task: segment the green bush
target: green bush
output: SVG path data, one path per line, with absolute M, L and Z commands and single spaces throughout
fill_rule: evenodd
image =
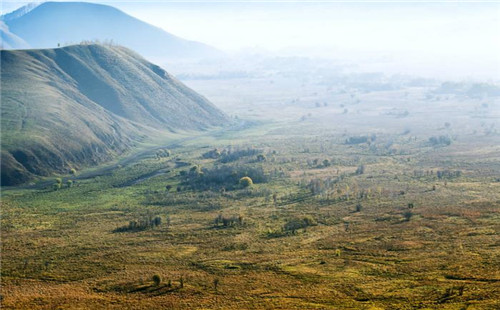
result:
M 245 188 L 253 185 L 253 182 L 251 178 L 247 176 L 246 177 L 242 177 L 239 181 L 239 184 L 243 187 Z
M 304 229 L 310 226 L 314 226 L 318 224 L 317 223 L 311 216 L 305 216 L 301 218 L 296 217 L 290 220 L 284 225 L 284 230 L 290 232 L 294 233 L 298 230 L 300 229 Z

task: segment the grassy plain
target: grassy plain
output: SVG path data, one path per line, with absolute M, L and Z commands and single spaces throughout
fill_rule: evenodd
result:
M 168 144 L 170 157 L 157 157 L 159 145 L 120 165 L 113 165 L 102 174 L 79 171 L 76 176 L 64 176 L 62 189 L 54 190 L 51 182 L 41 188 L 10 188 L 2 192 L 2 309 L 9 309 L 361 309 L 498 309 L 500 305 L 500 151 L 497 102 L 490 102 L 488 116 L 481 114 L 484 100 L 453 96 L 429 99 L 429 89 L 418 87 L 399 90 L 358 93 L 335 91 L 321 85 L 299 84 L 285 80 L 255 79 L 238 91 L 240 81 L 188 81 L 188 85 L 206 95 L 227 112 L 245 119 L 237 129 L 218 130 Z M 229 167 L 237 175 L 250 167 L 261 168 L 266 179 L 247 188 L 207 179 L 217 167 Z M 143 230 L 115 231 L 131 222 L 158 216 L 162 219 L 161 225 Z M 224 162 L 223 155 L 203 156 L 214 149 L 238 151 L 251 149 L 265 158 L 250 155 Z M 451 145 L 432 145 L 428 138 L 441 135 L 452 138 Z M 215 224 L 219 215 L 224 218 L 240 218 L 233 224 Z M 368 137 L 363 143 L 345 143 L 349 138 Z M 64 184 L 67 178 L 76 180 L 70 189 Z M 307 223 L 290 229 L 293 222 Z M 305 87 L 296 93 L 283 91 Z M 209 189 L 199 189 L 200 184 L 209 184 Z M 160 284 L 153 281 L 154 274 L 160 277 Z

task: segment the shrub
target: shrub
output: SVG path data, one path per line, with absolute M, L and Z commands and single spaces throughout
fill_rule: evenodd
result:
M 154 282 L 155 286 L 157 286 L 161 284 L 161 277 L 159 275 L 155 274 L 152 278 L 153 282 Z
M 290 220 L 284 225 L 284 230 L 290 232 L 294 233 L 298 230 L 300 229 L 304 229 L 310 226 L 314 226 L 317 225 L 316 221 L 310 216 L 305 216 L 301 218 L 296 217 Z
M 216 277 L 213 281 L 214 289 L 216 292 L 218 289 L 219 279 L 217 278 Z
M 156 152 L 157 159 L 158 158 L 170 157 L 171 156 L 171 152 L 167 149 L 161 149 Z
M 73 181 L 72 180 L 68 180 L 67 183 L 67 187 L 70 188 L 73 186 Z
M 53 184 L 53 189 L 56 191 L 60 189 L 61 189 L 61 183 L 57 182 Z
M 405 217 L 405 221 L 410 221 L 411 217 L 412 219 L 413 213 L 414 212 L 407 210 L 409 211 L 405 211 L 403 214 L 404 219 Z
M 221 156 L 221 152 L 217 149 L 215 149 L 210 151 L 209 151 L 203 154 L 202 153 L 202 158 L 209 159 L 215 159 L 220 157 Z
M 356 212 L 361 212 L 362 210 L 362 205 L 361 204 L 357 204 L 356 207 Z
M 70 168 L 70 174 L 72 175 L 76 175 L 76 169 L 72 168 L 71 170 Z
M 253 182 L 251 178 L 247 176 L 246 177 L 242 177 L 239 181 L 239 184 L 243 187 L 245 188 L 253 185 Z
M 360 175 L 364 173 L 365 171 L 365 167 L 364 165 L 360 165 L 360 167 L 359 165 L 355 173 L 356 175 Z

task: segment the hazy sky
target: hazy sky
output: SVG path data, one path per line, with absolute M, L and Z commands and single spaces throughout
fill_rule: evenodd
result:
M 119 8 L 131 15 L 155 25 L 181 37 L 203 42 L 224 50 L 233 51 L 250 47 L 280 53 L 294 53 L 345 58 L 385 61 L 388 67 L 411 63 L 412 67 L 407 70 L 421 71 L 434 70 L 449 73 L 455 71 L 463 76 L 498 77 L 500 70 L 500 4 L 496 2 L 440 2 L 362 1 L 358 2 L 318 1 L 299 2 L 295 1 L 107 1 L 101 1 Z M 4 13 L 26 2 L 3 0 Z

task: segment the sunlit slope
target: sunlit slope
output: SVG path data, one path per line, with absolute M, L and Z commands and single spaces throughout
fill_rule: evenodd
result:
M 135 142 L 157 130 L 200 130 L 224 124 L 226 116 L 204 98 L 185 86 L 159 67 L 150 63 L 126 48 L 97 45 L 78 45 L 58 49 L 1 51 L 2 137 L 2 185 L 18 184 L 28 180 L 35 175 L 47 175 L 54 171 L 67 172 L 71 167 L 94 164 L 110 159 L 130 148 Z

